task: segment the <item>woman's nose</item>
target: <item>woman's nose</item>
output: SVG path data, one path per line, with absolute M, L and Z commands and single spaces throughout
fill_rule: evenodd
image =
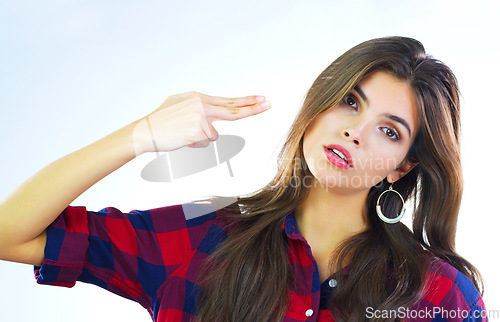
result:
M 373 126 L 373 122 L 371 117 L 367 113 L 363 113 L 357 115 L 349 121 L 342 132 L 342 134 L 347 140 L 352 142 L 359 147 L 366 139 L 369 134 L 370 130 Z
M 353 143 L 357 146 L 361 145 L 360 144 L 360 141 L 359 136 L 354 136 L 355 131 L 351 129 L 352 130 L 347 129 L 345 130 L 344 130 L 343 134 L 348 140 L 352 140 Z

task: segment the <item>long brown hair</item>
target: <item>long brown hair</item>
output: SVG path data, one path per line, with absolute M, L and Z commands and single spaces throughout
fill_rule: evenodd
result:
M 378 219 L 375 208 L 377 198 L 389 185 L 385 179 L 370 190 L 366 200 L 365 213 L 371 225 L 370 229 L 345 240 L 332 255 L 331 264 L 332 271 L 340 272 L 349 257 L 349 274 L 339 275 L 337 290 L 332 299 L 331 310 L 337 320 L 365 320 L 365 308 L 392 309 L 410 306 L 421 297 L 425 281 L 426 261 L 421 250 L 426 250 L 449 263 L 470 278 L 482 293 L 481 276 L 474 266 L 455 252 L 455 237 L 457 220 L 463 189 L 460 153 L 460 128 L 459 93 L 455 76 L 446 65 L 426 54 L 423 45 L 414 39 L 402 37 L 386 37 L 367 41 L 355 46 L 337 59 L 321 73 L 312 85 L 279 153 L 277 174 L 264 188 L 243 197 L 224 209 L 225 217 L 236 223 L 227 238 L 205 263 L 198 306 L 198 317 L 203 321 L 262 321 L 282 319 L 287 309 L 287 286 L 291 279 L 287 256 L 286 241 L 281 229 L 286 213 L 296 208 L 307 195 L 309 185 L 299 184 L 312 177 L 303 154 L 303 136 L 309 125 L 318 114 L 336 105 L 367 75 L 378 70 L 383 70 L 410 84 L 417 100 L 420 124 L 415 140 L 406 157 L 409 162 L 419 163 L 408 174 L 395 183 L 394 187 L 404 198 L 413 200 L 413 232 L 401 223 L 387 225 Z M 396 213 L 400 206 L 396 198 L 385 198 L 383 208 L 389 213 Z M 386 279 L 390 270 L 391 281 Z

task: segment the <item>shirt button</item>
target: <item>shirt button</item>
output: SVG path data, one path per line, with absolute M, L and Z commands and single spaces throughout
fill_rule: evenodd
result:
M 330 287 L 333 288 L 337 286 L 337 281 L 334 279 L 330 279 L 328 284 L 329 284 Z
M 307 317 L 311 317 L 313 314 L 314 313 L 313 309 L 310 309 L 306 310 L 305 314 Z

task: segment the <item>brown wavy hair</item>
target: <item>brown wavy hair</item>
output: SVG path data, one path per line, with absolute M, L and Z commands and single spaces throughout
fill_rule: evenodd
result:
M 375 211 L 376 199 L 389 185 L 386 179 L 371 188 L 366 200 L 364 214 L 369 219 L 370 229 L 347 239 L 333 253 L 330 261 L 332 272 L 340 272 L 349 257 L 349 274 L 339 275 L 337 290 L 329 304 L 336 321 L 366 321 L 365 312 L 367 307 L 384 310 L 408 307 L 420 299 L 425 283 L 425 273 L 429 260 L 424 254 L 431 253 L 447 262 L 471 279 L 482 294 L 482 280 L 477 268 L 455 252 L 455 234 L 463 187 L 460 151 L 460 125 L 459 92 L 456 78 L 450 69 L 440 61 L 426 54 L 423 45 L 416 40 L 404 37 L 384 37 L 363 42 L 344 53 L 322 72 L 309 89 L 303 104 L 290 129 L 286 141 L 279 154 L 276 175 L 266 186 L 257 191 L 242 197 L 224 209 L 224 217 L 236 222 L 228 237 L 204 264 L 200 281 L 201 289 L 198 304 L 198 318 L 203 321 L 277 321 L 283 318 L 288 305 L 287 286 L 293 279 L 287 257 L 286 237 L 281 229 L 286 213 L 296 208 L 307 195 L 309 186 L 296 183 L 312 177 L 303 154 L 303 139 L 305 131 L 318 114 L 338 104 L 367 74 L 382 70 L 411 85 L 417 101 L 420 126 L 405 160 L 419 164 L 393 185 L 405 200 L 413 199 L 413 232 L 402 223 L 386 224 L 379 220 Z M 400 206 L 397 198 L 385 198 L 382 206 L 385 213 L 397 213 Z M 386 279 L 390 270 L 391 281 Z

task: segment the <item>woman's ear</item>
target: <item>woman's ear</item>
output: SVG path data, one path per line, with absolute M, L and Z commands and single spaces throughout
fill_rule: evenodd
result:
M 389 183 L 393 183 L 397 181 L 411 171 L 414 167 L 418 165 L 418 163 L 413 163 L 406 160 L 387 176 L 387 180 Z

